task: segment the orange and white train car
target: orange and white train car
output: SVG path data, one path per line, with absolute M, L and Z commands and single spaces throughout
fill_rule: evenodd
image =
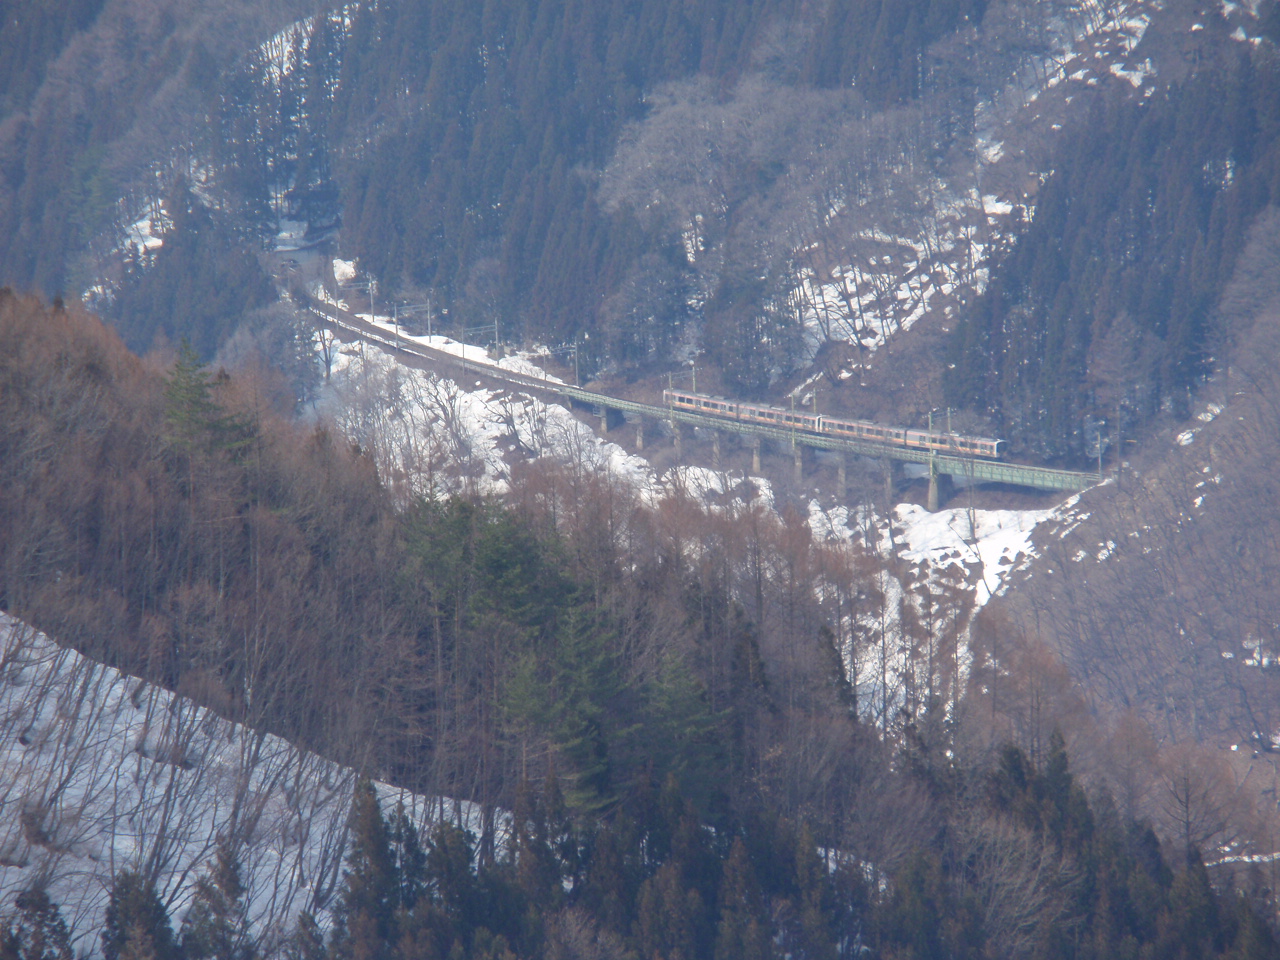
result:
M 952 433 L 885 426 L 868 421 L 842 419 L 766 405 L 744 402 L 679 390 L 665 390 L 664 403 L 671 407 L 696 413 L 845 438 L 926 450 L 959 456 L 975 456 L 995 459 L 1004 456 L 1007 442 L 997 439 L 966 436 Z

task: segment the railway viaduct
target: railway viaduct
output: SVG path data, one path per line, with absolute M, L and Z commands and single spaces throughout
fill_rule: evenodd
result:
M 1066 470 L 945 454 L 870 441 L 849 439 L 762 424 L 715 417 L 679 409 L 618 398 L 548 378 L 540 379 L 489 364 L 476 364 L 456 355 L 395 336 L 382 328 L 322 301 L 314 300 L 308 304 L 315 314 L 330 326 L 387 347 L 399 355 L 449 367 L 545 395 L 556 396 L 599 417 L 602 434 L 629 420 L 637 424 L 637 447 L 643 449 L 646 423 L 668 424 L 679 451 L 683 426 L 711 431 L 718 457 L 721 433 L 736 433 L 749 439 L 753 455 L 753 471 L 760 471 L 762 442 L 769 441 L 789 447 L 793 451 L 795 476 L 800 479 L 805 448 L 838 452 L 839 486 L 844 490 L 847 458 L 851 455 L 883 460 L 890 465 L 887 481 L 891 484 L 904 463 L 925 464 L 929 481 L 928 509 L 935 512 L 940 505 L 942 478 L 962 478 L 970 482 L 1000 483 L 1052 491 L 1080 491 L 1102 481 L 1099 473 Z

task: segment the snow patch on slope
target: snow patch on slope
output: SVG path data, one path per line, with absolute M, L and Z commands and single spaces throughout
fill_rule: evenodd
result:
M 188 905 L 194 884 L 211 860 L 219 834 L 245 838 L 238 850 L 253 929 L 269 944 L 285 936 L 305 908 L 324 920 L 328 901 L 341 876 L 346 818 L 358 774 L 276 738 L 225 720 L 186 699 L 64 649 L 19 621 L 0 613 L 0 903 L 7 908 L 21 891 L 41 883 L 64 911 L 78 956 L 96 951 L 111 881 L 120 869 L 154 869 L 158 891 L 177 927 Z M 378 784 L 384 807 L 400 800 L 424 830 L 442 816 L 469 829 L 478 828 L 478 812 L 471 804 L 429 800 Z
M 903 547 L 898 553 L 902 558 L 914 563 L 925 561 L 936 567 L 953 565 L 964 568 L 976 587 L 975 610 L 1007 589 L 1010 574 L 1025 567 L 1037 554 L 1032 542 L 1032 534 L 1036 527 L 1056 514 L 1057 510 L 979 510 L 951 509 L 930 513 L 917 504 L 900 504 L 895 509 L 894 522 L 900 528 Z
M 815 538 L 842 549 L 871 551 L 880 560 L 870 568 L 871 604 L 849 615 L 841 625 L 841 635 L 846 637 L 844 664 L 869 723 L 888 723 L 904 709 L 928 709 L 918 699 L 921 689 L 964 688 L 971 666 L 970 631 L 974 615 L 994 597 L 1001 595 L 1038 554 L 1034 538 L 1068 532 L 1084 518 L 1077 516 L 1078 497 L 1054 509 L 1017 511 L 949 509 L 931 513 L 914 504 L 898 504 L 888 519 L 865 509 L 809 503 L 809 526 Z M 938 658 L 939 649 L 947 650 L 946 658 Z
M 566 408 L 515 390 L 498 390 L 397 364 L 391 353 L 369 342 L 344 345 L 339 351 L 328 388 L 320 404 L 345 433 L 373 455 L 384 479 L 401 498 L 471 493 L 500 494 L 507 490 L 513 456 L 528 460 L 550 457 L 573 463 L 580 470 L 609 472 L 646 491 L 655 481 L 648 462 L 601 438 Z M 517 367 L 521 373 L 539 369 L 519 356 L 494 363 L 483 349 L 437 337 L 421 339 L 424 344 L 467 358 L 469 363 Z

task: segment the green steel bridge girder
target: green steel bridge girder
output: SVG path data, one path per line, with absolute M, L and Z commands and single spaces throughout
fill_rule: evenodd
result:
M 1098 473 L 1063 470 L 974 458 L 935 454 L 928 451 L 785 429 L 757 423 L 708 416 L 673 408 L 618 399 L 571 386 L 556 386 L 556 391 L 572 400 L 599 408 L 612 408 L 628 414 L 769 439 L 783 443 L 842 452 L 873 458 L 930 465 L 933 473 L 987 482 L 997 482 L 1055 491 L 1081 491 L 1102 481 Z
M 900 446 L 854 440 L 693 413 L 668 407 L 620 399 L 547 379 L 541 379 L 485 364 L 470 364 L 470 372 L 560 396 L 598 411 L 611 410 L 661 421 L 675 422 L 769 439 L 782 443 L 843 452 L 876 459 L 929 464 L 931 474 L 963 477 L 982 482 L 997 482 L 1055 491 L 1081 491 L 1102 481 L 1098 473 L 1054 469 L 990 460 L 944 455 Z M 312 300 L 309 305 L 317 314 L 396 351 L 467 369 L 467 362 L 454 355 L 390 337 L 346 312 Z

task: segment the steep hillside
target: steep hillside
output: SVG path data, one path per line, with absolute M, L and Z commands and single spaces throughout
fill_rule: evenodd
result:
M 1276 635 L 1280 616 L 1275 593 L 1277 542 L 1273 461 L 1280 447 L 1276 426 L 1277 385 L 1275 363 L 1280 316 L 1280 213 L 1270 207 L 1255 224 L 1216 312 L 1236 331 L 1231 365 L 1208 383 L 1191 424 L 1173 425 L 1130 459 L 1111 481 L 1080 498 L 1074 530 L 1037 542 L 1039 557 L 1028 566 L 1027 577 L 987 610 L 976 630 L 987 637 L 987 654 L 1002 662 L 1046 654 L 1062 663 L 1063 673 L 1044 682 L 1044 723 L 1076 727 L 1085 709 L 1099 729 L 1097 763 L 1125 770 L 1130 782 L 1117 793 L 1126 810 L 1153 818 L 1223 862 L 1253 863 L 1260 883 L 1274 881 L 1275 859 L 1240 857 L 1239 845 L 1251 841 L 1269 851 L 1280 834 L 1274 798 L 1280 772 L 1276 761 L 1280 730 Z
M 1132 947 L 1157 956 L 1274 958 L 1268 891 L 1205 872 L 1193 832 L 1159 837 L 1108 800 L 1117 770 L 1078 780 L 1042 706 L 1043 664 L 974 646 L 967 610 L 1001 592 L 1002 570 L 1030 560 L 1022 517 L 961 511 L 928 517 L 906 510 L 887 528 L 866 514 L 779 511 L 726 473 L 677 471 L 662 491 L 619 483 L 577 423 L 506 398 L 395 370 L 354 347 L 330 371 L 346 426 L 373 446 L 351 451 L 333 424 L 300 431 L 257 404 L 271 384 L 244 373 L 208 377 L 185 351 L 163 375 L 135 359 L 92 317 L 0 294 L 1 598 L 84 648 L 190 693 L 182 698 L 53 644 L 8 619 L 0 680 L 0 759 L 8 773 L 0 823 L 3 943 L 58 943 L 60 912 L 89 951 L 101 915 L 101 956 L 207 956 L 200 944 L 220 930 L 252 956 L 423 955 L 468 958 L 665 955 L 690 957 L 1020 956 L 1109 957 Z M 382 810 L 372 789 L 349 790 L 355 774 L 268 733 L 272 729 L 437 799 L 472 832 L 436 823 L 439 802 Z M 439 487 L 384 489 L 376 470 L 405 460 L 415 446 L 436 460 Z M 499 433 L 540 452 L 517 460 L 494 456 Z M 444 497 L 502 481 L 505 498 Z M 448 436 L 422 410 L 453 414 Z
M 4 62 L 0 128 L 0 279 L 70 295 L 52 304 L 0 289 L 0 760 L 8 773 L 0 818 L 0 949 L 8 957 L 52 896 L 88 952 L 141 882 L 175 920 L 219 884 L 263 955 L 480 958 L 1189 957 L 1272 958 L 1280 873 L 1275 492 L 1280 304 L 1280 4 L 1139 0 L 776 0 L 632 3 L 585 0 L 73 3 L 63 11 L 1 3 L 0 54 L 29 44 L 33 60 Z M 1062 505 L 965 487 L 937 514 L 890 501 L 878 466 L 814 458 L 809 476 L 709 437 L 648 441 L 646 464 L 545 400 L 402 365 L 367 342 L 343 344 L 297 307 L 305 294 L 347 300 L 390 332 L 528 371 L 533 350 L 496 360 L 446 337 L 573 344 L 573 366 L 641 394 L 693 364 L 700 388 L 910 422 L 950 403 L 962 429 L 1007 436 L 1018 455 L 1106 466 L 1109 481 Z M 352 769 L 423 797 L 449 797 L 473 835 L 382 811 Z M 237 843 L 247 893 L 235 896 L 226 854 Z M 811 481 L 849 472 L 854 481 L 834 499 Z
M 958 405 L 980 405 L 991 411 L 1001 431 L 1045 458 L 1083 452 L 1090 419 L 1107 421 L 1112 437 L 1142 431 L 1163 409 L 1186 418 L 1193 392 L 1212 371 L 1235 361 L 1230 344 L 1239 334 L 1216 308 L 1254 217 L 1280 197 L 1280 113 L 1274 93 L 1280 86 L 1280 61 L 1272 44 L 1262 48 L 1225 38 L 1226 23 L 1216 24 L 1221 42 L 1204 46 L 1199 70 L 1147 98 L 1105 100 L 1076 130 L 1071 147 L 1059 151 L 1028 230 L 993 267 L 991 287 L 957 326 L 951 354 L 955 362 L 948 379 L 949 398 Z
M 216 79 L 237 60 L 312 7 L 307 0 L 199 3 L 171 0 L 142 3 L 108 0 L 95 4 L 6 4 L 5 43 L 15 44 L 2 59 L 14 75 L 13 107 L 0 124 L 0 283 L 78 299 L 92 284 L 118 280 L 131 226 L 184 180 L 206 182 L 210 139 L 219 135 L 207 122 Z M 204 203 L 228 213 L 234 230 L 252 238 L 255 227 L 239 211 L 240 198 L 232 186 L 208 182 Z
M 0 899 L 7 914 L 21 893 L 39 887 L 62 909 L 77 956 L 97 955 L 111 885 L 117 870 L 135 869 L 150 878 L 171 918 L 180 922 L 188 910 L 196 883 L 206 876 L 219 843 L 229 843 L 238 858 L 249 921 L 264 955 L 281 950 L 303 910 L 325 916 L 334 891 L 340 886 L 350 807 L 359 775 L 272 736 L 232 724 L 185 698 L 81 657 L 21 623 L 0 614 L 1 711 L 0 762 L 4 783 L 0 820 Z M 435 819 L 462 813 L 460 824 L 470 826 L 471 804 L 443 804 L 381 786 L 388 807 L 403 803 L 425 835 Z

